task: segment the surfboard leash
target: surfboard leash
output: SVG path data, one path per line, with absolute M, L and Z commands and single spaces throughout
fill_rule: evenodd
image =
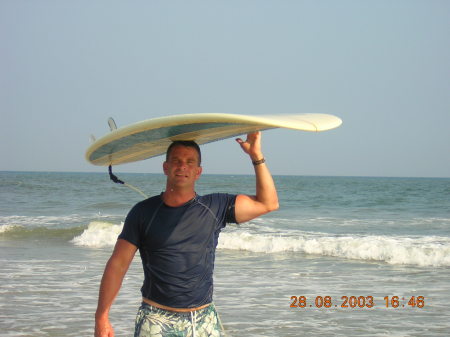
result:
M 109 168 L 108 168 L 110 180 L 111 180 L 115 183 L 123 185 L 131 189 L 145 197 L 147 200 L 148 196 L 135 186 L 128 184 L 121 180 L 114 174 L 112 172 L 112 165 L 109 165 Z

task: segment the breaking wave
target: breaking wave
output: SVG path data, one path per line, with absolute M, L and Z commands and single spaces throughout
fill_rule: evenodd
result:
M 450 238 L 444 237 L 404 237 L 382 236 L 331 236 L 325 233 L 300 233 L 294 235 L 255 234 L 248 231 L 237 230 L 229 233 L 222 233 L 219 242 L 218 248 L 236 250 L 265 253 L 296 252 L 349 259 L 384 262 L 391 264 L 405 264 L 423 266 L 450 266 Z
M 252 228 L 243 228 L 239 227 L 229 229 L 221 233 L 219 240 L 218 249 L 239 250 L 267 254 L 289 252 L 298 252 L 306 254 L 318 255 L 349 259 L 379 262 L 397 265 L 403 264 L 421 266 L 450 266 L 450 238 L 446 237 L 432 236 L 403 237 L 397 236 L 367 235 L 331 235 L 327 233 L 319 233 L 296 231 L 279 233 L 275 228 L 266 227 L 262 229 L 263 233 L 258 233 Z M 89 247 L 102 247 L 114 245 L 123 226 L 106 222 L 94 221 L 79 235 L 71 241 L 74 245 Z

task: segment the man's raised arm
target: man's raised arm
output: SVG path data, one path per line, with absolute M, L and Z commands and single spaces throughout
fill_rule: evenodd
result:
M 236 140 L 240 145 L 244 152 L 250 156 L 254 166 L 256 178 L 256 196 L 238 194 L 236 201 L 235 210 L 236 219 L 238 223 L 246 222 L 259 216 L 278 209 L 279 206 L 277 193 L 273 179 L 266 165 L 261 149 L 261 132 L 247 134 L 246 142 L 239 138 Z

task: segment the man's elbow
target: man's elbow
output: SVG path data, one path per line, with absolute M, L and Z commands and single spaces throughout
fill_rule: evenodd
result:
M 266 209 L 267 211 L 266 213 L 272 212 L 278 210 L 279 208 L 279 203 L 277 199 L 276 201 L 269 203 L 271 204 L 266 205 Z

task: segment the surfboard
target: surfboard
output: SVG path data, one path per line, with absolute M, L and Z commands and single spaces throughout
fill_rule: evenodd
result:
M 341 119 L 335 116 L 326 114 L 302 114 L 280 115 L 246 115 L 215 113 L 200 113 L 196 114 L 183 114 L 149 119 L 116 129 L 114 122 L 110 122 L 111 132 L 93 142 L 86 151 L 86 159 L 92 164 L 101 166 L 116 165 L 138 161 L 164 154 L 172 141 L 179 140 L 194 140 L 200 145 L 257 131 L 280 128 L 317 132 L 333 129 L 341 125 Z

